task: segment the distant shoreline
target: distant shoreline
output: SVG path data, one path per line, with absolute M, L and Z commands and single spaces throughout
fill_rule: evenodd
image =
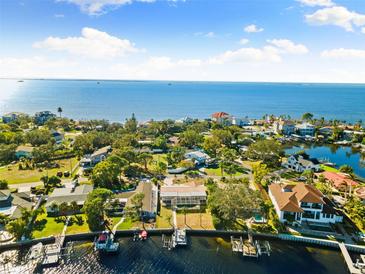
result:
M 0 80 L 19 80 L 34 81 L 32 80 L 41 81 L 98 81 L 121 82 L 155 82 L 178 83 L 219 83 L 246 84 L 244 83 L 251 84 L 281 84 L 281 85 L 285 84 L 292 85 L 290 84 L 299 85 L 352 85 L 365 86 L 365 82 L 361 83 L 347 82 L 299 82 L 295 81 L 291 82 L 285 81 L 235 81 L 211 80 L 179 80 L 157 79 L 150 80 L 148 79 L 113 79 L 91 78 L 40 78 L 6 77 L 0 77 Z

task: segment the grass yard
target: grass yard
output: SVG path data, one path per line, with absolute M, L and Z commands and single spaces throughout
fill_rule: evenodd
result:
M 67 226 L 66 234 L 76 234 L 80 233 L 89 232 L 89 228 L 87 223 L 85 214 L 78 214 L 82 219 L 80 220 L 83 220 L 79 223 L 77 223 L 74 216 L 70 217 L 72 218 L 72 221 L 68 227 Z
M 323 169 L 325 171 L 334 172 L 338 173 L 339 171 L 339 170 L 333 167 L 326 166 L 324 165 L 320 165 L 321 169 Z
M 207 174 L 209 176 L 222 176 L 221 169 L 219 168 L 205 168 L 204 170 Z M 243 173 L 240 172 L 236 172 L 236 173 L 232 175 L 235 176 L 239 176 L 243 174 Z M 224 172 L 223 176 L 228 177 L 232 176 L 231 175 Z
M 165 207 L 161 207 L 160 214 L 161 215 L 157 215 L 156 222 L 156 228 L 171 228 L 172 226 L 171 224 L 173 223 L 172 216 L 172 211 L 169 209 Z M 169 220 L 170 218 L 170 222 Z
M 55 236 L 61 234 L 64 226 L 64 222 L 56 222 L 56 218 L 52 217 L 47 217 L 47 213 L 43 213 L 43 214 L 38 215 L 36 220 L 33 226 L 33 236 L 34 238 L 38 238 L 47 237 L 53 235 Z
M 186 227 L 186 226 L 193 229 L 215 229 L 213 224 L 212 217 L 209 211 L 206 210 L 205 212 L 201 213 L 187 213 L 186 216 L 186 225 L 185 222 L 185 217 L 183 213 L 178 213 L 177 216 L 177 226 L 180 228 Z
M 71 171 L 71 164 L 73 168 L 78 162 L 76 158 L 72 158 L 68 159 L 64 159 L 55 161 L 60 165 L 60 168 L 56 168 L 45 170 L 47 169 L 42 169 L 41 173 L 38 169 L 30 170 L 18 170 L 18 163 L 14 165 L 10 165 L 0 168 L 0 178 L 7 180 L 9 184 L 29 183 L 34 182 L 38 182 L 42 176 L 46 175 L 51 176 L 56 175 L 58 171 Z

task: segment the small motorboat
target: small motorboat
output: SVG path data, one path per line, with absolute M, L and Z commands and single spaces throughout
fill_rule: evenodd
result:
M 97 238 L 94 243 L 94 250 L 96 251 L 100 251 L 109 253 L 113 252 L 117 252 L 119 248 L 119 244 L 118 242 L 114 242 L 114 234 L 108 231 L 103 231 Z
M 148 235 L 147 231 L 146 230 L 142 230 L 139 234 L 139 240 L 142 240 L 143 241 L 147 239 Z

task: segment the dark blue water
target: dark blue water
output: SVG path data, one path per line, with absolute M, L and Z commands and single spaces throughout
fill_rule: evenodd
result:
M 270 257 L 263 256 L 259 259 L 253 258 L 245 258 L 239 254 L 233 254 L 230 248 L 230 244 L 223 246 L 216 243 L 215 239 L 199 237 L 190 238 L 189 246 L 171 251 L 163 249 L 160 237 L 154 237 L 145 242 L 134 242 L 130 239 L 121 239 L 121 249 L 118 255 L 110 256 L 94 254 L 91 244 L 75 247 L 76 252 L 69 262 L 58 267 L 47 269 L 45 273 L 136 273 L 207 273 L 211 274 L 220 273 L 235 274 L 233 273 L 264 274 L 343 274 L 347 271 L 341 254 L 337 251 L 315 248 L 310 248 L 300 245 L 289 245 L 284 242 L 272 242 L 272 253 Z
M 313 146 L 305 147 L 307 146 L 299 147 L 294 147 L 284 150 L 288 154 L 292 154 L 300 150 L 304 150 L 312 157 L 322 159 L 326 159 L 326 160 L 336 164 L 337 168 L 343 165 L 350 165 L 353 169 L 355 174 L 365 179 L 365 160 L 358 151 L 354 150 L 350 147 L 330 145 L 324 146 Z M 360 161 L 363 160 L 364 162 Z
M 306 112 L 312 112 L 317 118 L 336 119 L 355 122 L 361 119 L 365 120 L 365 85 L 345 84 L 305 84 L 257 83 L 192 82 L 173 82 L 169 86 L 168 82 L 158 81 L 100 81 L 100 85 L 95 81 L 83 81 L 67 80 L 63 81 L 39 80 L 26 80 L 20 83 L 15 80 L 0 80 L 0 114 L 11 111 L 19 111 L 32 114 L 37 111 L 44 110 L 56 111 L 58 105 L 63 108 L 65 116 L 77 119 L 103 118 L 112 121 L 122 121 L 133 113 L 141 120 L 170 118 L 175 119 L 187 116 L 198 118 L 208 118 L 212 112 L 224 111 L 237 116 L 259 118 L 266 114 L 287 114 L 293 117 L 299 117 Z

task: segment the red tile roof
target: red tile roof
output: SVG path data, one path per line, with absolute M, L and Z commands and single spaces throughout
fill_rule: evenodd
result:
M 345 185 L 354 187 L 358 185 L 358 182 L 355 181 L 350 178 L 348 174 L 342 173 L 338 173 L 326 171 L 320 174 L 322 174 L 326 180 L 331 181 L 334 187 L 338 189 L 344 186 Z
M 279 184 L 272 184 L 268 186 L 277 203 L 281 211 L 296 212 L 303 212 L 303 210 L 300 206 L 301 202 L 325 204 L 322 193 L 314 187 L 310 185 L 302 183 L 298 183 L 297 185 L 293 186 L 287 185 L 289 186 L 283 186 Z M 285 191 L 282 190 L 285 189 Z
M 213 119 L 214 118 L 225 118 L 229 116 L 229 114 L 224 112 L 217 112 L 215 113 L 214 113 L 211 115 Z

